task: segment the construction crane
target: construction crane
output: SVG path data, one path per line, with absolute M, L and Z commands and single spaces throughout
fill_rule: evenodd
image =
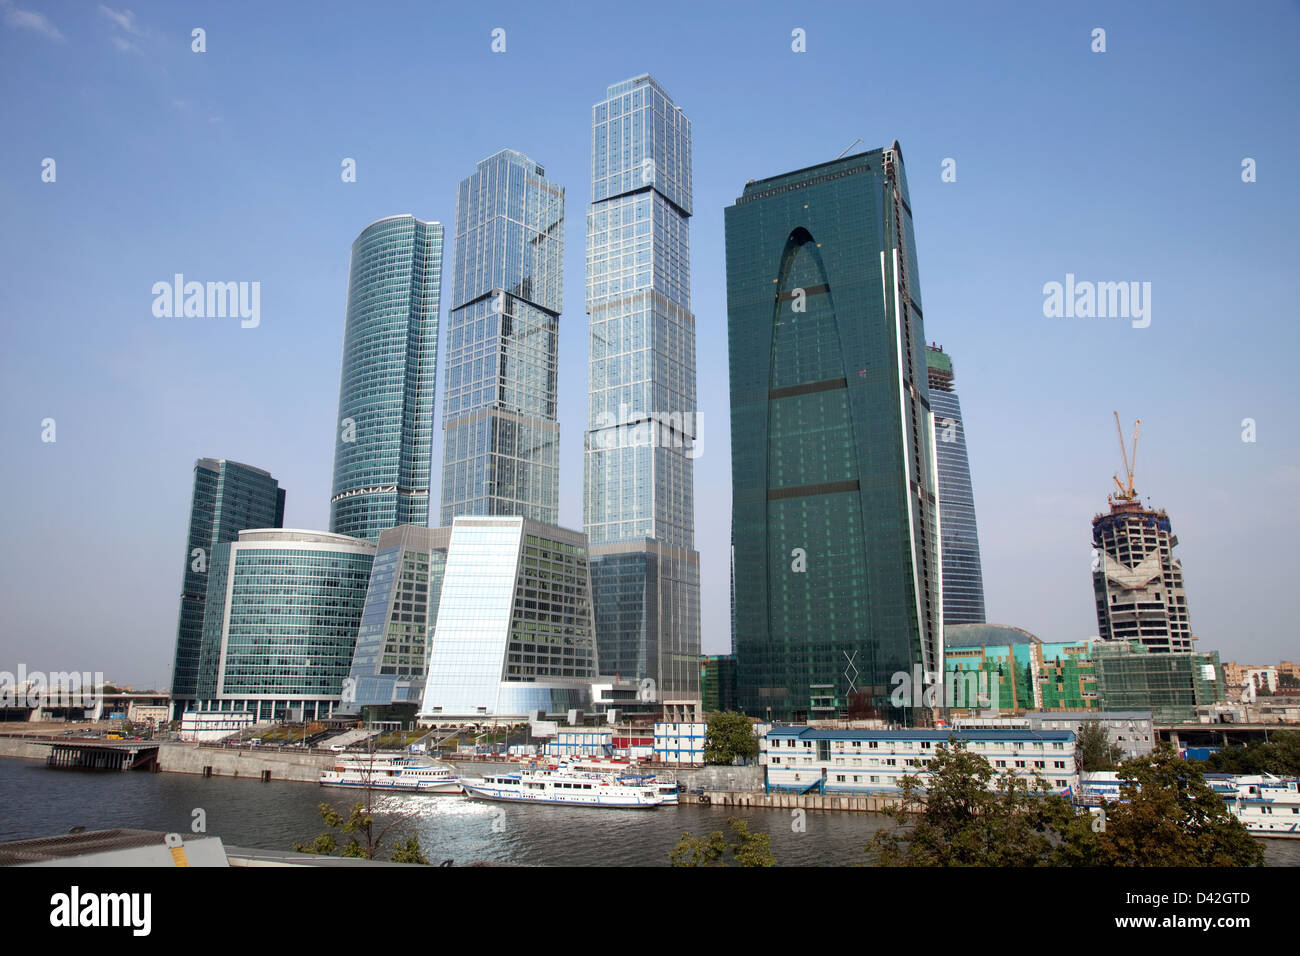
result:
M 1140 418 L 1135 420 L 1132 442 L 1132 457 L 1131 461 L 1126 447 L 1123 433 L 1117 411 L 1114 411 L 1114 417 L 1121 449 L 1126 477 L 1126 483 L 1122 483 L 1117 475 L 1113 477 L 1119 492 L 1113 496 L 1117 500 L 1129 502 L 1137 500 L 1133 479 L 1141 422 Z

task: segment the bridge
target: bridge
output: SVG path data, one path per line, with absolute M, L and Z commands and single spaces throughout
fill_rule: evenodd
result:
M 40 741 L 50 745 L 51 749 L 45 765 L 54 768 L 122 771 L 135 770 L 158 770 L 158 744 L 148 741 L 103 741 L 96 739 L 64 739 Z

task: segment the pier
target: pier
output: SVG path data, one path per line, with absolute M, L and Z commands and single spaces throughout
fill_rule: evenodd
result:
M 145 741 L 109 741 L 65 740 L 50 743 L 50 752 L 46 759 L 46 766 L 61 769 L 80 769 L 114 771 L 145 770 L 158 771 L 158 744 Z

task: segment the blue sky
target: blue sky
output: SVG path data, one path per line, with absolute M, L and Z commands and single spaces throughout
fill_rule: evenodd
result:
M 1089 520 L 1102 508 L 1120 457 L 1111 414 L 1144 419 L 1135 484 L 1174 521 L 1198 646 L 1237 660 L 1300 659 L 1296 497 L 1300 490 L 1296 373 L 1300 125 L 1300 7 L 1293 3 L 1098 5 L 1088 10 L 1036 3 L 867 5 L 841 10 L 774 4 L 251 4 L 110 4 L 0 0 L 0 397 L 0 499 L 10 503 L 0 561 L 0 669 L 96 670 L 139 685 L 169 682 L 194 458 L 222 456 L 268 468 L 287 490 L 286 526 L 327 528 L 349 246 L 367 222 L 398 212 L 451 223 L 457 182 L 502 146 L 528 153 L 567 189 L 565 307 L 561 320 L 562 524 L 580 528 L 587 347 L 583 281 L 591 106 L 610 83 L 650 71 L 693 120 L 695 189 L 691 239 L 703 453 L 696 466 L 696 540 L 702 563 L 704 649 L 727 649 L 730 481 L 723 214 L 747 181 L 829 160 L 860 136 L 863 150 L 901 141 L 912 194 L 926 335 L 952 353 L 969 441 L 990 618 L 1057 641 L 1095 635 Z M 261 321 L 154 318 L 152 284 L 180 272 L 195 280 L 261 282 Z M 1081 280 L 1151 282 L 1151 323 L 1044 317 L 1043 286 L 1070 273 Z M 357 183 L 340 182 L 343 158 L 357 160 Z M 192 28 L 206 30 L 206 53 L 191 52 Z M 41 442 L 42 419 L 56 419 L 56 442 Z M 1242 182 L 1242 158 L 1256 160 L 1257 182 Z M 943 159 L 956 159 L 956 182 L 940 181 Z M 506 52 L 491 52 L 492 29 L 506 30 Z M 1256 420 L 1257 441 L 1242 442 L 1242 419 Z M 806 30 L 806 53 L 791 51 L 793 29 Z M 41 182 L 43 158 L 56 160 L 56 181 Z M 1095 27 L 1106 29 L 1106 52 L 1091 52 Z

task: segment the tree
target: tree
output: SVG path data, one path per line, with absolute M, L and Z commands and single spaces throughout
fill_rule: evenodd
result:
M 1059 864 L 1068 833 L 1080 827 L 1072 806 L 1039 779 L 1033 783 L 1006 772 L 995 780 L 995 770 L 983 756 L 969 752 L 964 743 L 951 737 L 947 746 L 938 747 L 929 765 L 927 781 L 913 774 L 903 777 L 901 803 L 888 813 L 901 826 L 877 831 L 867 849 L 878 864 L 892 866 L 1034 866 Z
M 731 765 L 737 757 L 751 759 L 757 756 L 759 748 L 753 725 L 747 717 L 739 713 L 719 711 L 709 715 L 706 734 L 705 763 Z
M 1258 774 L 1269 773 L 1282 776 L 1300 775 L 1300 731 L 1279 731 L 1268 741 L 1251 742 L 1245 746 L 1228 747 L 1211 754 L 1204 764 L 1206 771 L 1240 774 Z
M 1096 834 L 1091 863 L 1103 866 L 1253 866 L 1263 864 L 1263 847 L 1228 810 L 1224 800 L 1206 784 L 1199 767 L 1177 756 L 1171 747 L 1166 745 L 1146 756 L 1132 758 L 1120 764 L 1121 800 L 1104 804 L 1105 829 Z
M 777 864 L 770 848 L 770 835 L 766 833 L 750 833 L 747 821 L 729 817 L 726 822 L 735 839 L 729 845 L 722 830 L 714 831 L 707 837 L 695 838 L 688 832 L 683 833 L 680 843 L 669 854 L 671 865 L 677 867 L 695 867 L 726 866 L 724 859 L 729 849 L 736 864 L 743 867 L 769 867 Z
M 1091 720 L 1082 723 L 1076 738 L 1075 752 L 1077 765 L 1080 772 L 1111 771 L 1124 758 L 1123 750 L 1117 744 L 1111 744 L 1107 730 L 1099 721 Z

